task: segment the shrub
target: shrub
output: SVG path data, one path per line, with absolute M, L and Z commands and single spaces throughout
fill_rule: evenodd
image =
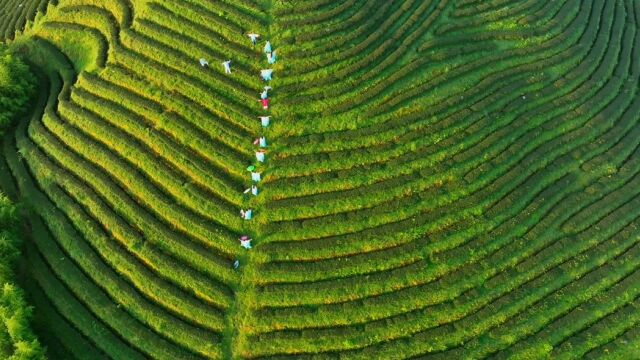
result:
M 18 247 L 20 240 L 17 234 L 18 210 L 4 195 L 0 194 L 0 319 L 0 357 L 13 360 L 44 359 L 44 350 L 32 332 L 29 322 L 31 318 L 32 308 L 28 306 L 25 300 L 23 291 L 15 284 L 13 267 L 20 254 Z
M 13 54 L 0 47 L 0 136 L 6 130 L 17 117 L 23 114 L 26 106 L 30 100 L 35 89 L 35 78 L 26 64 Z

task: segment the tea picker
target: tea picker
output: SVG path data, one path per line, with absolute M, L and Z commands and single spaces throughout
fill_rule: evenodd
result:
M 258 150 L 260 151 L 256 151 L 255 155 L 258 162 L 259 162 L 263 163 L 265 160 L 265 156 L 266 152 L 263 150 Z
M 276 51 L 274 50 L 273 52 L 267 53 L 267 60 L 269 64 L 273 64 L 275 63 L 277 59 L 276 55 Z
M 257 196 L 258 194 L 258 190 L 257 186 L 253 185 L 252 184 L 251 188 L 246 189 L 244 192 L 244 194 L 246 194 L 250 192 L 253 196 Z
M 254 140 L 253 144 L 255 145 L 259 145 L 259 147 L 263 148 L 267 147 L 266 139 L 265 137 L 261 137 Z
M 261 99 L 266 99 L 268 96 L 268 91 L 272 89 L 270 86 L 264 86 L 263 90 L 260 95 Z
M 260 35 L 255 33 L 250 33 L 246 35 L 250 38 L 252 45 L 256 45 L 257 41 L 257 38 L 261 36 Z
M 264 53 L 271 53 L 272 51 L 271 45 L 270 41 L 266 41 L 264 48 Z
M 209 64 L 208 63 L 204 58 L 200 58 L 202 59 L 199 59 L 200 65 L 203 67 L 208 67 Z
M 240 264 L 239 261 L 240 260 L 235 260 L 234 264 L 233 262 L 233 267 L 234 269 L 238 269 Z
M 264 110 L 267 110 L 269 107 L 269 99 L 267 98 L 263 99 L 258 100 L 261 102 L 261 103 Z
M 255 172 L 251 172 L 251 177 L 252 181 L 256 182 L 260 182 L 261 180 L 261 173 Z
M 251 239 L 247 236 L 246 235 L 239 238 L 239 239 L 241 247 L 245 248 L 246 249 L 251 249 Z
M 261 121 L 262 127 L 265 128 L 269 126 L 270 122 L 270 117 L 272 116 L 259 116 L 259 117 Z
M 229 60 L 222 62 L 223 67 L 226 74 L 230 74 L 231 72 L 230 63 L 232 62 Z
M 272 75 L 273 69 L 265 69 L 261 70 L 261 76 L 264 81 L 268 81 L 272 80 Z
M 246 211 L 241 209 L 240 212 L 241 217 L 245 220 L 251 220 L 252 218 L 252 210 L 250 209 L 246 210 Z

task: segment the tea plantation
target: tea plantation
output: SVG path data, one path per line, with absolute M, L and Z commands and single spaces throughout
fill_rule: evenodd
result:
M 33 311 L 32 328 L 51 359 L 480 359 L 640 359 L 640 0 L 141 0 L 1 0 L 0 34 L 11 51 L 29 65 L 39 85 L 27 115 L 19 118 L 1 140 L 0 189 L 24 210 L 22 258 L 16 272 Z M 253 46 L 248 33 L 260 34 Z

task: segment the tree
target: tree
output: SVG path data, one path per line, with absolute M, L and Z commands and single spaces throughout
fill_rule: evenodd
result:
M 17 117 L 25 113 L 27 105 L 31 98 L 35 89 L 36 80 L 34 75 L 30 72 L 29 67 L 14 54 L 10 52 L 4 47 L 0 47 L 0 136 L 6 130 Z
M 27 305 L 23 292 L 15 283 L 14 266 L 20 254 L 19 249 L 20 239 L 17 227 L 19 218 L 16 206 L 11 203 L 9 199 L 0 193 L 0 358 L 15 360 L 39 360 L 45 358 L 44 350 L 35 336 L 30 326 L 32 308 Z

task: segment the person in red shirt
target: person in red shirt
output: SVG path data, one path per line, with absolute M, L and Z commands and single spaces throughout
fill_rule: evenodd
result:
M 269 108 L 269 100 L 267 97 L 266 99 L 262 99 L 260 100 L 262 104 L 263 108 L 264 110 L 265 108 L 265 110 Z

